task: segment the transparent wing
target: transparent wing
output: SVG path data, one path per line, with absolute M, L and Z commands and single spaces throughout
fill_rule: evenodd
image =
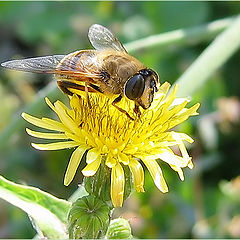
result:
M 82 81 L 95 82 L 102 77 L 101 73 L 95 71 L 90 71 L 89 66 L 87 65 L 92 65 L 94 62 L 91 56 L 94 56 L 94 52 L 88 52 L 80 51 L 69 55 L 71 54 L 67 55 L 70 57 L 65 57 L 65 55 L 58 55 L 30 58 L 19 60 L 14 60 L 2 63 L 2 66 L 10 69 L 28 72 L 41 73 L 56 74 L 56 78 L 66 79 L 73 78 Z M 81 55 L 85 55 L 84 62 L 81 61 L 77 66 L 75 66 Z
M 66 55 L 54 55 L 52 56 L 46 56 L 42 57 L 30 58 L 19 60 L 14 60 L 5 62 L 0 65 L 2 66 L 11 69 L 29 72 L 42 73 L 52 73 L 57 67 L 60 62 L 65 56 Z
M 88 36 L 91 43 L 94 48 L 98 50 L 111 49 L 115 49 L 113 50 L 127 52 L 125 48 L 124 48 L 122 44 L 114 35 L 111 31 L 101 25 L 97 24 L 93 24 L 89 29 Z

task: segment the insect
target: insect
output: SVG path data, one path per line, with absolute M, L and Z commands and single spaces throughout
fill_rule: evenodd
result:
M 116 105 L 124 97 L 134 101 L 135 103 L 134 111 L 137 115 L 141 115 L 140 106 L 144 109 L 149 108 L 153 100 L 154 94 L 158 90 L 159 80 L 157 73 L 151 69 L 147 68 L 139 61 L 135 58 L 129 55 L 121 43 L 114 35 L 111 31 L 101 25 L 95 24 L 89 28 L 88 37 L 95 50 L 84 50 L 76 51 L 67 55 L 56 55 L 8 61 L 1 64 L 4 67 L 11 69 L 29 72 L 54 74 L 59 87 L 65 94 L 72 95 L 80 91 L 85 91 L 90 108 L 91 106 L 88 94 L 90 92 L 102 93 L 108 96 L 116 96 L 112 103 L 117 109 L 125 114 L 130 118 L 133 119 L 126 110 L 125 110 Z

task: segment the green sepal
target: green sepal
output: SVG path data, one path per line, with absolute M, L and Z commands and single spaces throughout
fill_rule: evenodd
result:
M 122 218 L 120 218 L 112 220 L 107 231 L 106 236 L 107 239 L 127 239 L 132 238 L 131 229 L 130 225 L 128 221 Z
M 109 202 L 111 207 L 113 207 L 111 203 L 111 197 L 110 193 L 111 185 L 111 169 L 105 165 L 105 164 L 104 160 L 99 167 L 98 171 L 92 176 L 90 177 L 85 177 L 84 180 L 84 184 L 85 188 L 88 193 L 93 195 L 104 201 L 105 201 Z M 130 170 L 128 166 L 122 165 L 124 172 L 125 183 L 124 188 L 124 200 L 126 200 L 130 194 L 132 190 L 132 176 Z
M 125 180 L 124 191 L 124 200 L 126 200 L 129 196 L 131 193 L 133 188 L 133 184 L 132 175 L 128 166 L 123 165 L 124 175 Z
M 92 195 L 88 195 L 79 199 L 75 202 L 73 204 L 68 216 L 68 223 L 69 237 L 72 239 L 78 239 L 82 238 L 89 239 L 94 239 L 99 238 L 104 236 L 106 232 L 109 225 L 110 219 L 110 208 L 106 203 Z
M 99 167 L 99 168 L 95 174 L 93 176 L 84 178 L 84 183 L 85 189 L 88 193 L 93 195 L 104 201 L 109 201 L 111 200 L 110 191 L 110 186 L 111 173 L 111 169 L 109 168 L 102 162 Z

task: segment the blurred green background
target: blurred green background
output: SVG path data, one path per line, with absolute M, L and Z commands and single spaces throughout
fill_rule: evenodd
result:
M 240 138 L 240 127 L 239 123 L 240 107 L 240 52 L 237 52 L 227 63 L 213 75 L 205 85 L 193 97 L 193 103 L 201 102 L 200 116 L 191 119 L 180 126 L 179 130 L 186 132 L 195 139 L 195 143 L 188 147 L 196 168 L 192 170 L 185 169 L 185 181 L 181 182 L 176 174 L 167 165 L 160 163 L 170 190 L 169 194 L 162 194 L 156 189 L 150 176 L 146 172 L 145 187 L 146 193 L 140 194 L 134 193 L 125 203 L 123 208 L 115 211 L 114 216 L 123 216 L 130 221 L 134 236 L 142 238 L 240 238 L 240 178 Z M 191 27 L 234 15 L 240 14 L 240 2 L 235 2 L 0 2 L 0 62 L 17 58 L 57 54 L 65 54 L 80 49 L 91 48 L 87 38 L 87 32 L 90 25 L 94 23 L 103 24 L 109 28 L 125 43 L 145 37 L 177 29 Z M 41 152 L 33 149 L 30 145 L 30 138 L 22 129 L 5 140 L 4 148 L 0 146 L 0 174 L 12 181 L 38 187 L 60 198 L 68 198 L 76 189 L 82 178 L 80 170 L 76 176 L 73 183 L 68 187 L 63 186 L 63 176 L 72 150 L 65 150 L 49 152 Z M 36 96 L 37 92 L 53 80 L 51 76 L 47 76 L 6 70 L 0 68 L 0 132 L 4 131 L 10 121 L 20 117 L 22 107 L 31 103 Z M 209 44 L 211 40 L 198 43 L 193 42 L 189 45 L 179 46 L 171 45 L 162 49 L 156 47 L 134 52 L 134 56 L 159 73 L 162 82 L 166 81 L 173 83 L 191 64 Z M 33 238 L 35 233 L 26 214 L 20 210 L 0 200 L 0 238 Z M 50 112 L 47 106 L 41 109 L 34 109 L 38 116 L 49 116 Z M 59 90 L 57 97 L 51 98 L 52 102 L 58 98 L 67 99 Z

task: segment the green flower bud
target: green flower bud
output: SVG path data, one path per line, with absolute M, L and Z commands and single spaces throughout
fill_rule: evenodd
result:
M 128 198 L 132 191 L 133 184 L 132 175 L 128 166 L 123 165 L 124 174 L 125 180 L 124 195 L 124 200 L 126 200 Z
M 68 222 L 69 238 L 74 239 L 78 239 L 82 238 L 89 239 L 94 239 L 99 238 L 104 236 L 107 230 L 110 220 L 110 208 L 106 203 L 99 199 L 91 195 L 89 195 L 79 199 L 75 202 L 73 204 L 68 216 Z
M 112 220 L 109 226 L 106 234 L 106 238 L 109 239 L 127 239 L 132 238 L 131 232 L 131 228 L 129 222 L 126 220 L 122 218 L 120 218 Z
M 97 171 L 93 176 L 89 177 L 84 177 L 84 183 L 85 188 L 88 193 L 93 195 L 104 201 L 111 201 L 110 190 L 111 169 L 110 169 L 103 163 L 102 162 Z
M 111 169 L 104 164 L 104 162 L 102 162 L 98 170 L 93 176 L 84 178 L 85 188 L 88 193 L 95 196 L 104 201 L 110 201 L 111 199 L 110 191 L 111 187 L 111 181 L 110 183 L 111 177 Z M 132 176 L 128 166 L 122 165 L 124 170 L 125 183 L 124 192 L 124 199 L 125 201 L 130 194 L 132 189 Z

